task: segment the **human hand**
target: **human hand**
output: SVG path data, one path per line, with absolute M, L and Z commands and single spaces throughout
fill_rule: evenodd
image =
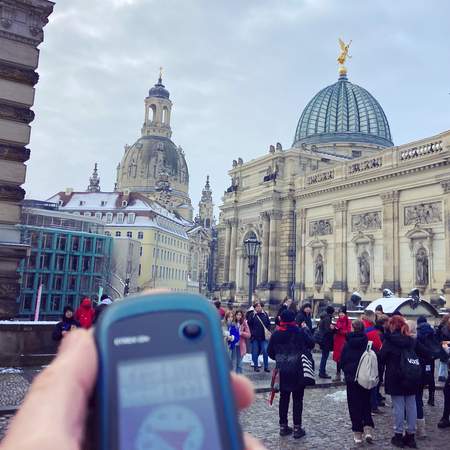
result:
M 93 390 L 97 374 L 97 355 L 92 333 L 83 329 L 76 329 L 63 339 L 57 356 L 53 362 L 40 374 L 35 379 L 22 405 L 11 423 L 8 431 L 0 446 L 0 450 L 34 450 L 38 449 L 53 450 L 81 450 L 85 433 L 85 425 L 88 412 L 88 402 Z M 253 400 L 253 387 L 249 380 L 244 377 L 232 374 L 232 383 L 238 409 L 243 409 L 249 406 Z M 266 450 L 256 439 L 247 435 L 245 437 L 246 450 Z

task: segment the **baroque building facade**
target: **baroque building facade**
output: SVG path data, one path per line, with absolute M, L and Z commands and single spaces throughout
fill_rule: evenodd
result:
M 346 69 L 341 65 L 338 81 L 322 90 L 308 103 L 299 120 L 292 147 L 284 150 L 280 144 L 271 145 L 267 154 L 245 163 L 241 158 L 234 160 L 230 171 L 231 185 L 224 194 L 218 229 L 217 295 L 224 299 L 233 298 L 237 301 L 247 301 L 248 265 L 244 242 L 249 237 L 256 237 L 260 243 L 256 274 L 256 295 L 275 305 L 287 294 L 298 300 L 313 300 L 346 303 L 355 290 L 366 300 L 380 298 L 383 288 L 389 288 L 398 296 L 408 294 L 413 287 L 418 287 L 425 298 L 437 299 L 443 294 L 450 300 L 450 131 L 399 146 L 393 144 L 388 121 L 381 106 L 368 91 L 348 80 Z

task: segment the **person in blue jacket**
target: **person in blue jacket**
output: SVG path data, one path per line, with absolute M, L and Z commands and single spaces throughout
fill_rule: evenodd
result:
M 240 339 L 239 326 L 235 321 L 233 311 L 227 311 L 224 318 L 224 336 L 227 343 L 230 356 L 232 363 L 232 367 L 236 368 L 238 364 L 238 359 L 240 356 L 237 351 Z
M 74 312 L 73 308 L 69 305 L 64 307 L 63 313 L 62 320 L 56 324 L 52 336 L 53 340 L 57 341 L 61 341 L 64 336 L 70 331 L 80 327 L 80 325 L 74 318 Z

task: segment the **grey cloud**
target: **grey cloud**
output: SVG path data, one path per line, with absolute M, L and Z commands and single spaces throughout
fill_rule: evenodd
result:
M 210 174 L 216 205 L 229 182 L 227 172 L 233 159 L 240 156 L 247 160 L 265 153 L 269 144 L 280 141 L 286 149 L 291 143 L 301 111 L 314 94 L 337 79 L 337 38 L 353 39 L 348 67 L 350 80 L 368 89 L 382 105 L 389 119 L 395 143 L 403 143 L 449 129 L 450 115 L 448 39 L 447 34 L 450 4 L 444 0 L 428 3 L 422 0 L 413 1 L 307 0 L 257 0 L 218 2 L 203 0 L 75 0 L 56 3 L 55 12 L 45 30 L 45 41 L 42 45 L 35 107 L 36 119 L 32 126 L 31 155 L 26 186 L 29 197 L 45 198 L 68 186 L 85 190 L 94 162 L 99 161 L 102 189 L 112 189 L 115 178 L 115 168 L 123 154 L 123 144 L 132 143 L 139 137 L 143 118 L 143 99 L 156 80 L 159 66 L 164 66 L 164 81 L 174 103 L 172 118 L 173 141 L 185 149 L 191 175 L 190 191 L 194 204 L 198 203 L 206 174 Z

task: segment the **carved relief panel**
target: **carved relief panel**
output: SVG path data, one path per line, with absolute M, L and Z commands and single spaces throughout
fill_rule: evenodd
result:
M 381 211 L 373 211 L 375 212 L 370 212 L 353 215 L 351 217 L 351 224 L 352 232 L 381 229 L 382 227 L 382 218 Z
M 404 225 L 425 224 L 438 223 L 442 221 L 442 202 L 431 202 L 429 203 L 422 203 L 405 207 L 404 210 Z
M 318 220 L 309 222 L 309 235 L 310 237 L 319 236 L 329 235 L 333 234 L 333 221 L 330 219 L 320 219 L 322 220 Z

